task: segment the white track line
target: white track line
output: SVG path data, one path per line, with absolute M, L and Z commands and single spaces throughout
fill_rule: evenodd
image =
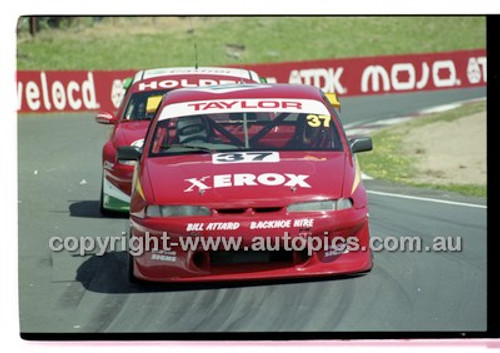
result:
M 404 116 L 406 117 L 400 117 L 384 119 L 375 121 L 371 123 L 367 123 L 367 125 L 390 125 L 397 124 L 410 120 L 411 120 L 415 117 L 408 116 Z
M 442 105 L 436 106 L 429 108 L 421 110 L 417 113 L 420 115 L 424 115 L 436 113 L 444 112 L 455 109 L 463 105 L 465 103 L 458 102 L 457 103 L 453 103 Z
M 469 207 L 476 208 L 487 209 L 487 206 L 483 205 L 474 204 L 459 202 L 437 199 L 413 196 L 409 195 L 389 193 L 377 191 L 367 190 L 367 193 L 372 194 L 391 197 L 408 199 L 413 200 L 423 201 L 439 203 L 452 205 Z
M 361 175 L 362 180 L 373 180 L 374 178 L 362 172 Z

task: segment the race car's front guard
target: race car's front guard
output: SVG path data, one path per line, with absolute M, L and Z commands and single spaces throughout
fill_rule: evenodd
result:
M 125 193 L 107 179 L 106 175 L 107 174 L 103 175 L 102 188 L 102 205 L 101 205 L 104 210 L 122 212 L 129 212 L 130 208 L 130 196 Z

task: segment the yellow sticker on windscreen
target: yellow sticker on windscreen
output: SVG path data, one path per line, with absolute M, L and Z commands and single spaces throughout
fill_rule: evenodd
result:
M 162 95 L 157 95 L 159 96 L 152 96 L 148 97 L 147 101 L 146 110 L 147 113 L 155 113 L 163 97 Z

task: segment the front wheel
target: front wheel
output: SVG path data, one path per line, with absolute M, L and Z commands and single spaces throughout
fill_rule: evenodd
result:
M 127 251 L 127 269 L 128 281 L 133 284 L 139 283 L 140 282 L 134 275 L 133 270 L 134 266 L 133 261 L 133 256 L 129 253 Z
M 132 254 L 130 253 L 130 249 L 127 248 L 126 252 L 127 258 L 127 278 L 129 282 L 129 283 L 134 284 L 141 282 L 138 278 L 134 276 L 134 264 L 133 262 L 134 258 Z M 127 239 L 127 243 L 130 244 L 131 230 L 132 229 L 129 229 Z

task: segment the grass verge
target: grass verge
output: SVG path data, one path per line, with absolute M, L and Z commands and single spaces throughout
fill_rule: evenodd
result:
M 450 183 L 448 184 L 426 183 L 416 182 L 416 177 L 419 172 L 418 165 L 420 155 L 413 152 L 408 149 L 403 142 L 405 136 L 411 133 L 414 129 L 427 124 L 431 124 L 437 122 L 452 122 L 463 117 L 482 112 L 486 110 L 486 102 L 478 102 L 463 105 L 459 108 L 445 112 L 432 114 L 397 125 L 382 129 L 374 133 L 372 137 L 373 138 L 374 150 L 368 153 L 359 155 L 358 159 L 363 172 L 377 179 L 382 179 L 394 182 L 402 183 L 414 186 L 457 192 L 464 195 L 486 197 L 487 185 L 465 184 Z
M 19 70 L 122 69 L 135 69 L 149 67 L 189 66 L 194 64 L 194 44 L 196 40 L 200 65 L 235 65 L 249 63 L 276 62 L 396 54 L 404 54 L 486 48 L 486 20 L 484 16 L 372 16 L 364 17 L 304 16 L 294 17 L 282 16 L 228 17 L 105 17 L 96 22 L 90 17 L 77 17 L 61 22 L 60 29 L 45 28 L 32 37 L 27 33 L 27 18 L 19 18 L 17 47 L 17 62 Z

